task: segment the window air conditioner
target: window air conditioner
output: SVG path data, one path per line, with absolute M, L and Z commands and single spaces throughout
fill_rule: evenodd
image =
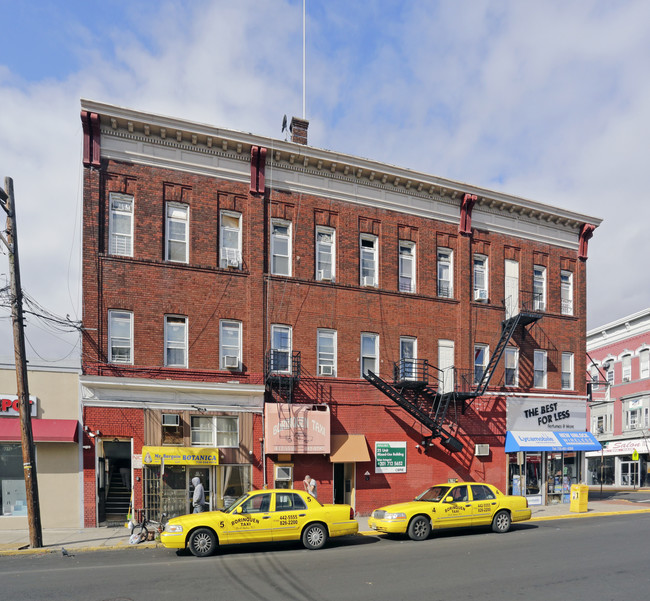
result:
M 475 444 L 475 456 L 489 456 L 490 451 L 490 447 L 489 444 Z
M 289 481 L 293 480 L 293 466 L 289 466 L 275 465 L 275 480 L 280 481 Z
M 374 276 L 364 276 L 362 279 L 362 285 L 365 286 L 375 286 L 375 283 Z
M 319 367 L 319 371 L 320 375 L 326 375 L 330 376 L 333 375 L 333 366 L 331 365 L 320 365 Z
M 474 290 L 474 300 L 477 301 L 487 301 L 488 299 L 488 291 L 485 289 L 478 289 Z
M 225 357 L 224 355 L 224 366 L 227 368 L 238 368 L 239 366 L 239 358 L 236 356 L 230 356 L 226 355 Z
M 317 280 L 322 281 L 329 281 L 332 279 L 330 275 L 324 270 L 318 270 L 317 273 Z
M 162 425 L 165 426 L 178 426 L 179 424 L 179 415 L 175 414 L 163 414 L 162 417 Z

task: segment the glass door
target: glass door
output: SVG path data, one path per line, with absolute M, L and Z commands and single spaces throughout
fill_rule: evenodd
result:
M 639 465 L 638 461 L 621 461 L 621 485 L 626 486 L 632 486 L 636 487 L 639 486 Z

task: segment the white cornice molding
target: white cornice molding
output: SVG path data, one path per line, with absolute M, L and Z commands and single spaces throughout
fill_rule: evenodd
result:
M 587 350 L 589 351 L 603 347 L 629 339 L 646 333 L 650 333 L 650 307 L 638 312 L 619 319 L 588 331 L 587 334 Z

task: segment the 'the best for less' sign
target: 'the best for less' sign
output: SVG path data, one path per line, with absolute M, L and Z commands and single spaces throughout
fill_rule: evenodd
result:
M 375 442 L 375 473 L 406 473 L 406 442 Z

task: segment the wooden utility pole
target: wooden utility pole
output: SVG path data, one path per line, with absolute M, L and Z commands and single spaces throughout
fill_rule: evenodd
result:
M 8 249 L 10 268 L 10 285 L 12 300 L 12 315 L 17 383 L 17 394 L 19 398 L 19 406 L 23 463 L 30 539 L 30 547 L 40 549 L 43 545 L 35 458 L 28 384 L 27 363 L 25 350 L 24 323 L 22 302 L 23 298 L 21 286 L 14 200 L 13 181 L 10 177 L 5 177 L 5 190 L 0 187 L 0 204 L 7 214 L 7 239 L 0 233 L 0 238 Z

